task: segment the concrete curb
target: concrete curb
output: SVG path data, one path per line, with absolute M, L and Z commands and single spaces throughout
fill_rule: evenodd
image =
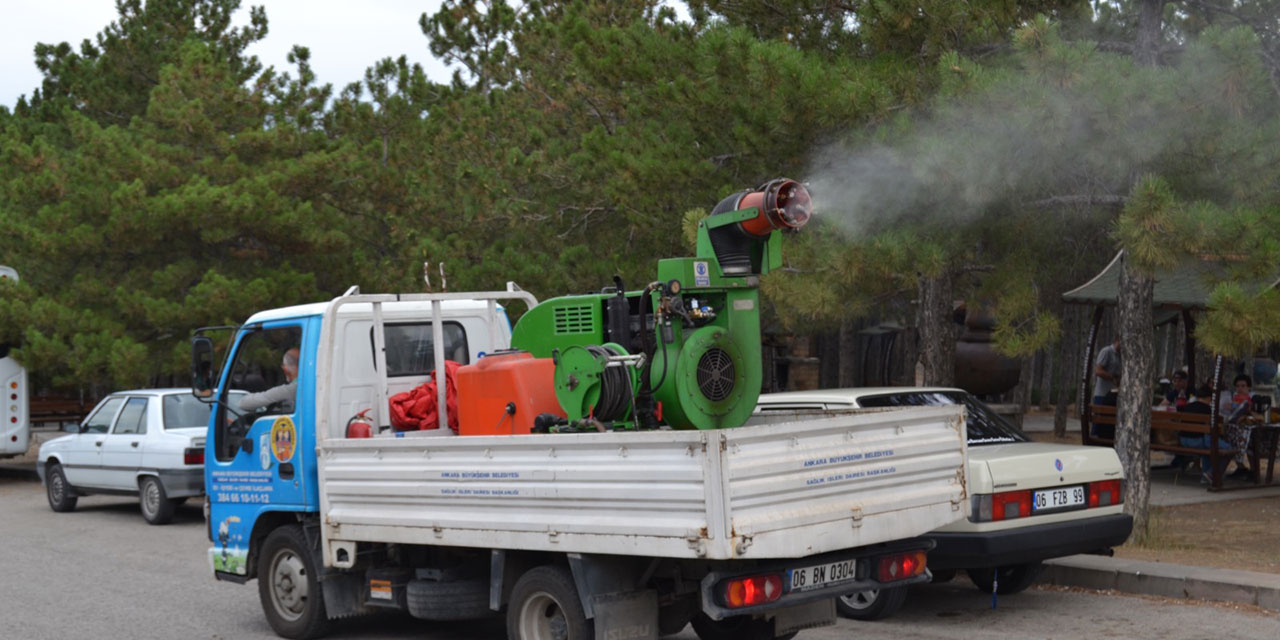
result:
M 1280 575 L 1267 573 L 1119 559 L 1102 556 L 1078 555 L 1046 561 L 1042 581 L 1051 584 L 1166 597 L 1238 602 L 1280 611 Z

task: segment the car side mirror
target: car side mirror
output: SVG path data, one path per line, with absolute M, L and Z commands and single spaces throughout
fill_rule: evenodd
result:
M 194 336 L 191 341 L 192 347 L 192 386 L 197 395 L 208 395 L 208 391 L 212 390 L 214 385 L 213 362 L 213 343 L 211 339 L 205 336 Z
M 72 433 L 85 433 L 85 427 L 83 424 L 75 423 L 64 423 L 62 429 L 63 432 Z

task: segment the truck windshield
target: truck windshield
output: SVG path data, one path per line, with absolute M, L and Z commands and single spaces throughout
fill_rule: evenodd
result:
M 885 407 L 930 406 L 963 404 L 966 408 L 967 443 L 972 446 L 1018 442 L 1026 442 L 1031 440 L 1012 424 L 968 393 L 960 391 L 930 391 L 926 392 L 914 392 L 892 393 L 864 397 L 857 399 L 861 407 Z

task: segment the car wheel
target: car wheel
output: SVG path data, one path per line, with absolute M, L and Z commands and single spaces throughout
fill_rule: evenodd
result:
M 75 509 L 78 499 L 75 489 L 67 481 L 60 464 L 52 463 L 47 470 L 46 485 L 48 502 L 52 510 L 56 512 L 69 512 Z
M 875 590 L 867 590 L 855 592 L 838 597 L 836 601 L 837 610 L 845 617 L 857 620 L 869 621 L 882 619 L 890 616 L 901 608 L 905 601 L 907 593 L 906 587 L 892 587 Z
M 316 638 L 325 632 L 329 624 L 315 562 L 301 527 L 297 525 L 287 525 L 272 531 L 263 543 L 259 558 L 259 594 L 262 607 L 270 625 L 277 635 L 294 640 Z
M 160 481 L 155 476 L 146 476 L 141 479 L 139 487 L 139 496 L 141 512 L 145 520 L 152 525 L 162 525 L 171 522 L 176 508 L 176 503 L 168 497 Z
M 1028 588 L 1036 581 L 1043 569 L 1043 565 L 1037 562 L 1013 565 L 995 568 L 971 569 L 966 571 L 972 581 L 981 592 L 992 593 L 994 583 L 996 592 L 1001 595 L 1009 595 L 1018 593 Z
M 694 630 L 700 640 L 789 640 L 797 635 L 798 631 L 776 637 L 774 631 L 775 625 L 772 619 L 754 618 L 750 616 L 733 616 L 720 620 L 715 620 L 700 611 L 691 621 Z
M 506 623 L 508 640 L 590 640 L 595 637 L 592 622 L 587 620 L 572 577 L 566 568 L 555 566 L 540 566 L 528 571 L 516 582 L 511 594 Z

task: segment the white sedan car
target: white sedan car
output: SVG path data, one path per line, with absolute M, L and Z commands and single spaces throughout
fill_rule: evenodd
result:
M 191 389 L 148 389 L 113 393 L 103 399 L 79 427 L 79 432 L 45 442 L 39 449 L 37 470 L 46 487 L 49 504 L 54 511 L 66 512 L 74 509 L 80 496 L 91 494 L 139 495 L 142 515 L 150 524 L 163 524 L 171 521 L 176 507 L 187 498 L 204 495 L 204 447 L 211 406 L 193 395 Z
M 963 568 L 980 590 L 1002 594 L 1016 593 L 1030 586 L 1041 572 L 1043 560 L 1081 553 L 1102 552 L 1124 542 L 1132 530 L 1132 517 L 1122 512 L 1123 469 L 1113 448 L 1032 442 L 1018 429 L 968 393 L 960 389 L 887 387 L 778 393 L 761 395 L 756 413 L 826 411 L 865 408 L 961 404 L 966 405 L 970 507 L 967 517 L 928 534 L 938 545 L 928 555 L 928 565 L 938 582 L 948 579 Z M 905 587 L 884 590 L 859 592 L 839 598 L 837 608 L 847 617 L 868 620 L 889 616 L 905 602 Z

